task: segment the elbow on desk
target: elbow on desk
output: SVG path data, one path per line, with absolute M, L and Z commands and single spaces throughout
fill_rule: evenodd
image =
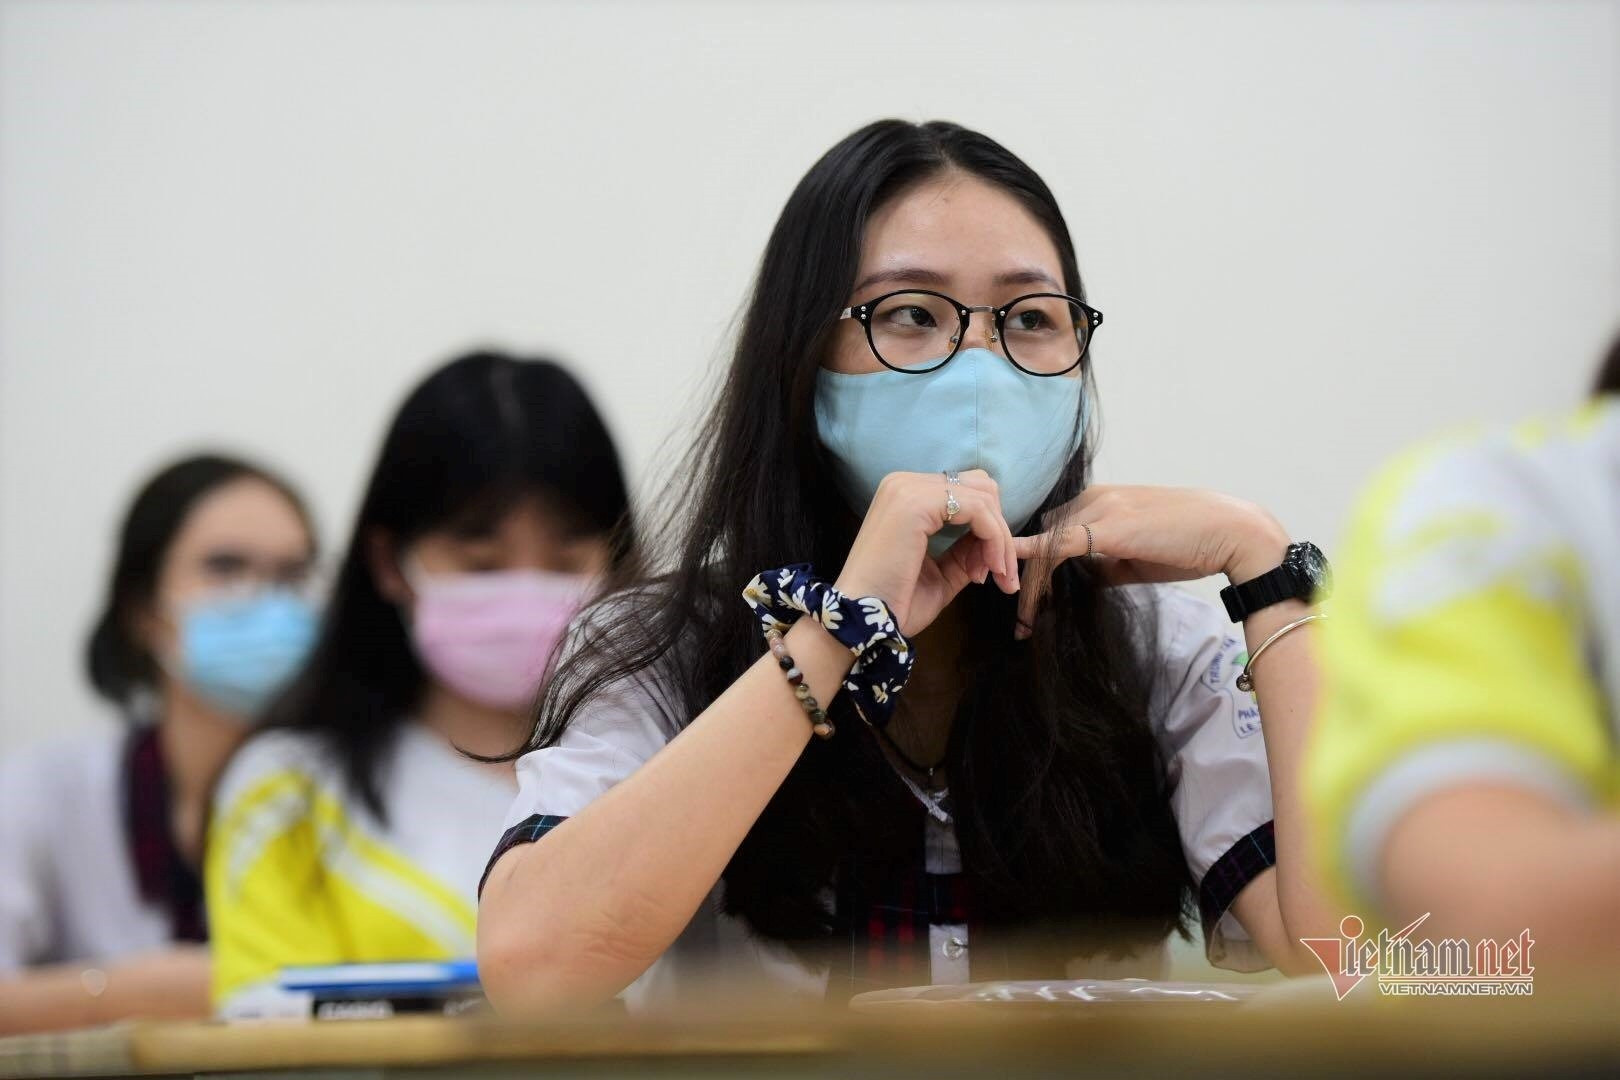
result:
M 579 966 L 568 954 L 573 951 L 556 947 L 539 928 L 547 924 L 543 919 L 513 920 L 481 917 L 478 933 L 477 956 L 480 980 L 491 1005 L 502 1015 L 520 1017 L 575 1010 L 604 1002 L 611 994 L 591 994 L 588 981 L 579 977 Z
M 500 939 L 486 929 L 487 923 L 481 923 L 478 939 L 477 958 L 480 979 L 485 995 L 498 1013 L 505 1015 L 521 1015 L 540 1010 L 547 995 L 546 988 L 533 985 L 540 980 L 534 976 L 546 970 L 544 962 L 531 957 L 528 951 L 518 943 Z M 534 1000 L 538 991 L 539 1002 Z
M 476 948 L 479 977 L 486 997 L 500 1014 L 519 1015 L 544 1010 L 548 1001 L 560 1000 L 565 988 L 550 986 L 558 967 L 548 947 L 548 935 L 541 931 L 548 923 L 542 911 L 523 911 L 524 905 L 518 903 L 511 880 L 514 857 L 511 853 L 493 866 L 481 894 L 478 914 Z
M 558 911 L 536 898 L 526 898 L 522 905 L 515 904 L 512 897 L 491 896 L 487 890 L 478 925 L 477 956 L 480 979 L 489 1002 L 500 1014 L 520 1017 L 588 1010 L 607 1003 L 645 969 L 639 950 L 600 915 Z

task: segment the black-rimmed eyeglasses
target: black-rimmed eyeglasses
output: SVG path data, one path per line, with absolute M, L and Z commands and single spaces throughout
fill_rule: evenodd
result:
M 1070 295 L 1054 293 L 1027 294 L 998 306 L 967 306 L 941 293 L 925 290 L 909 290 L 885 294 L 840 312 L 840 319 L 854 318 L 862 324 L 874 355 L 885 367 L 905 373 L 921 374 L 939 369 L 957 354 L 969 328 L 972 313 L 987 312 L 993 314 L 991 344 L 1001 343 L 1007 357 L 1019 370 L 1037 377 L 1062 375 L 1079 366 L 1088 349 L 1092 334 L 1103 321 L 1102 313 Z

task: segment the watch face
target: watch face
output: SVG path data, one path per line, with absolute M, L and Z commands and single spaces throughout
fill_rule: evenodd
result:
M 1308 586 L 1311 593 L 1321 595 L 1327 593 L 1331 587 L 1331 571 L 1326 557 L 1316 545 L 1308 542 L 1292 544 L 1288 551 L 1285 561 L 1302 585 Z

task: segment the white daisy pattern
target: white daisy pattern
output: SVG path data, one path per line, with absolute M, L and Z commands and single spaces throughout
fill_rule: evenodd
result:
M 914 658 L 909 642 L 899 630 L 886 603 L 879 597 L 848 598 L 814 575 L 809 564 L 794 564 L 758 575 L 743 589 L 743 598 L 764 627 L 784 632 L 802 615 L 810 615 L 857 657 L 842 683 L 863 719 L 882 725 L 892 712 L 894 696 L 905 686 Z
M 829 632 L 838 630 L 843 620 L 843 613 L 837 605 L 837 596 L 830 592 L 823 597 L 821 612 L 819 621 Z

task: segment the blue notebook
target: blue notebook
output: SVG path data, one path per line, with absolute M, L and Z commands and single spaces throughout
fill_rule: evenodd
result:
M 281 990 L 311 993 L 318 999 L 371 997 L 384 998 L 411 998 L 472 992 L 479 990 L 477 967 L 474 960 L 337 964 L 284 967 L 280 972 L 278 982 Z

